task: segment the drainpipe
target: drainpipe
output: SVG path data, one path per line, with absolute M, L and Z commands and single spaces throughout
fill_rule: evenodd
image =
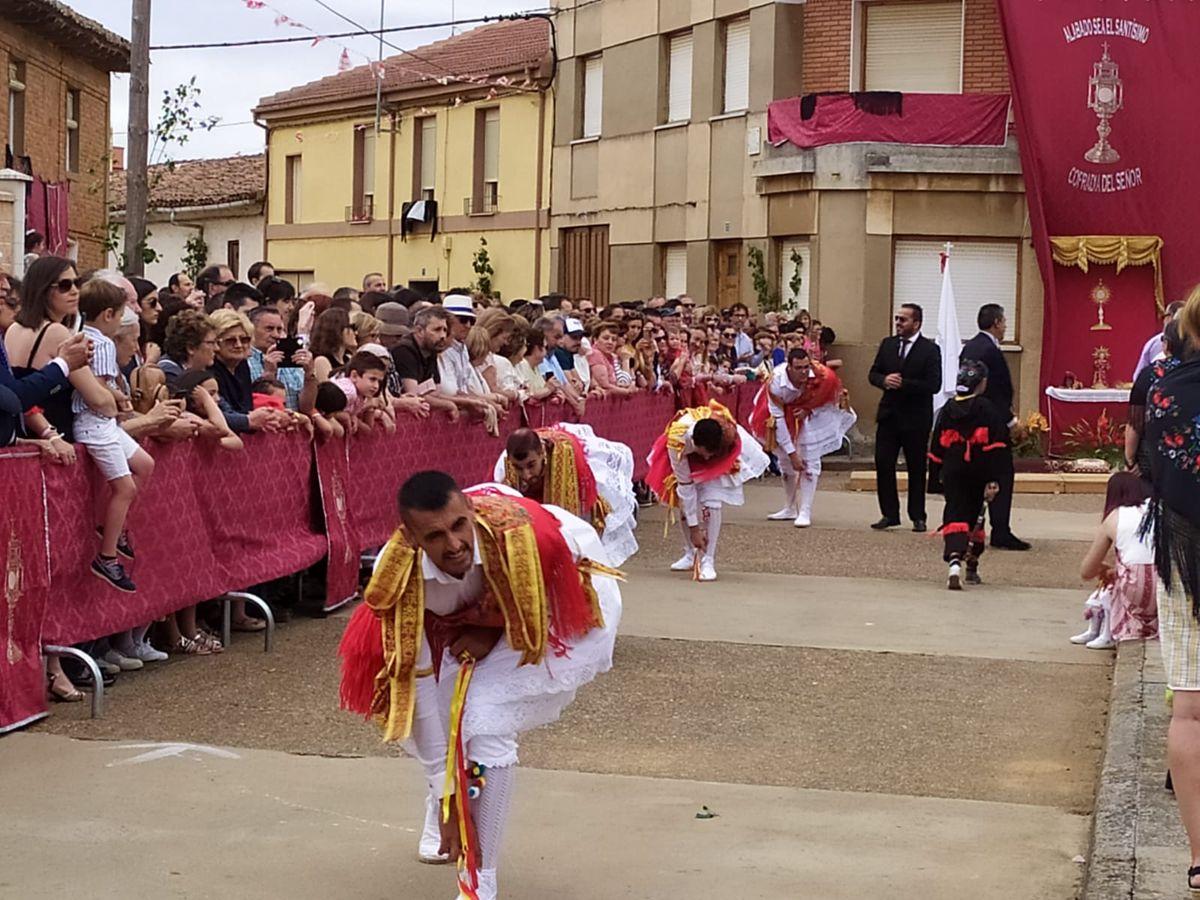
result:
M 394 245 L 395 189 L 396 147 L 396 137 L 399 127 L 397 111 L 393 108 L 390 112 L 389 147 L 388 201 L 387 216 L 387 283 L 389 288 L 395 284 L 394 275 Z
M 540 297 L 540 278 L 542 261 L 541 234 L 541 216 L 543 201 L 545 130 L 546 92 L 543 88 L 539 93 L 538 125 L 537 136 L 538 144 L 537 148 L 535 204 L 534 247 L 534 279 L 531 297 Z

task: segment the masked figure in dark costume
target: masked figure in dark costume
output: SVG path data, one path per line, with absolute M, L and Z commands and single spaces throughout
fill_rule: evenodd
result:
M 940 480 L 945 496 L 945 511 L 941 532 L 944 543 L 944 559 L 948 565 L 947 588 L 960 591 L 965 577 L 966 584 L 980 584 L 979 560 L 986 546 L 982 518 L 984 504 L 994 498 L 999 490 L 999 452 L 1004 449 L 1008 428 L 1005 414 L 982 395 L 986 391 L 988 371 L 984 363 L 964 359 L 960 365 L 956 386 L 956 396 L 943 406 L 933 429 L 930 452 L 931 480 L 935 487 Z

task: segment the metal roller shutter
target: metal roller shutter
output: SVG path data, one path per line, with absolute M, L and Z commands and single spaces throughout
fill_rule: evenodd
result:
M 1007 323 L 1005 341 L 1014 341 L 1017 321 L 1018 247 L 1017 242 L 962 242 L 953 245 L 951 270 L 960 334 L 965 341 L 979 332 L 976 319 L 979 308 L 986 303 L 997 303 L 1005 307 Z M 893 288 L 893 311 L 905 303 L 918 303 L 924 310 L 923 335 L 936 341 L 941 285 L 940 253 L 944 250 L 944 242 L 933 240 L 897 240 L 895 244 Z
M 955 2 L 864 5 L 866 41 L 863 90 L 882 90 L 921 93 L 957 93 L 961 91 L 962 33 L 963 6 L 961 0 Z
M 692 73 L 693 59 L 693 37 L 691 33 L 672 36 L 669 41 L 669 77 L 667 122 L 689 121 L 691 117 Z
M 725 29 L 724 95 L 723 112 L 727 113 L 747 110 L 749 102 L 750 18 L 742 18 L 727 22 Z
M 664 296 L 670 299 L 675 298 L 687 292 L 687 250 L 685 244 L 672 244 L 664 246 Z

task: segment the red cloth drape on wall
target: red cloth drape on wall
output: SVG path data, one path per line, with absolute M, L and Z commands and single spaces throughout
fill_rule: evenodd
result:
M 974 145 L 1000 146 L 1006 142 L 1009 99 L 1005 94 L 903 94 L 900 114 L 876 114 L 860 109 L 851 93 L 816 95 L 812 115 L 806 119 L 802 114 L 803 97 L 773 101 L 768 107 L 768 139 L 772 144 L 788 141 L 802 148 L 853 142 L 889 142 L 919 145 L 967 146 Z

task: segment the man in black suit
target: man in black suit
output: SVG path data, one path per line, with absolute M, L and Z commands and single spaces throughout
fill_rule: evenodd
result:
M 985 363 L 988 369 L 987 387 L 983 395 L 1001 411 L 1009 423 L 1010 436 L 1020 428 L 1013 410 L 1014 391 L 1010 371 L 1000 347 L 1006 328 L 1005 310 L 999 304 L 984 304 L 977 314 L 978 334 L 964 344 L 960 359 L 970 359 Z M 1015 477 L 1011 440 L 997 458 L 998 464 L 1002 467 L 998 478 L 1000 492 L 990 504 L 990 515 L 992 528 L 991 545 L 996 548 L 1022 551 L 1030 549 L 1030 544 L 1018 538 L 1011 532 L 1010 519 Z
M 917 304 L 904 304 L 895 315 L 895 336 L 882 340 L 869 374 L 870 383 L 884 391 L 878 410 L 875 455 L 878 499 L 882 517 L 872 528 L 882 530 L 901 525 L 896 469 L 899 453 L 903 450 L 908 474 L 908 511 L 915 532 L 926 532 L 925 498 L 928 444 L 933 422 L 932 398 L 941 388 L 942 372 L 940 351 L 937 345 L 920 334 L 923 318 L 923 309 Z

